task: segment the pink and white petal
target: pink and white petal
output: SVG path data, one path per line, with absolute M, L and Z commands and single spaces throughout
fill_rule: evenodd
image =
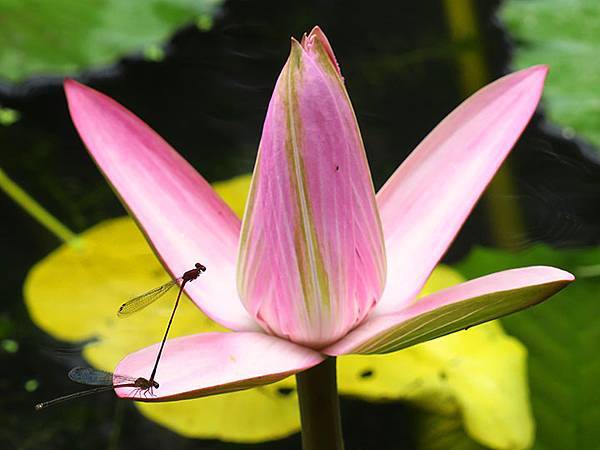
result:
M 463 103 L 448 116 L 422 141 L 377 194 L 386 245 L 388 276 L 383 296 L 376 307 L 375 314 L 385 314 L 398 311 L 414 300 L 434 267 L 443 255 L 489 182 L 528 123 L 540 98 L 547 70 L 546 66 L 536 66 L 506 76 L 483 88 Z
M 95 161 L 126 207 L 134 217 L 149 241 L 173 277 L 179 277 L 199 261 L 207 267 L 207 273 L 199 280 L 187 284 L 186 291 L 190 297 L 209 317 L 227 328 L 238 330 L 256 330 L 258 326 L 245 310 L 237 295 L 235 272 L 240 221 L 203 178 L 173 148 L 136 116 L 110 98 L 90 88 L 68 79 L 65 88 L 72 119 L 82 139 Z
M 290 56 L 277 82 L 267 113 L 243 225 L 238 265 L 238 283 L 240 295 L 247 309 L 271 333 L 314 348 L 319 348 L 336 341 L 363 320 L 381 295 L 385 278 L 385 258 L 383 237 L 372 183 L 358 125 L 330 46 L 322 32 L 317 27 L 300 44 L 293 40 Z
M 155 378 L 160 385 L 151 392 L 128 387 L 114 389 L 119 397 L 145 401 L 163 401 L 187 399 L 240 390 L 271 383 L 319 364 L 326 357 L 317 352 L 282 339 L 258 332 L 235 332 L 231 333 L 207 333 L 176 338 L 167 341 Z M 154 364 L 159 343 L 129 355 L 120 362 L 115 371 L 115 385 L 119 380 L 118 376 L 139 377 L 148 377 Z
M 552 267 L 536 266 L 504 271 L 482 277 L 454 286 L 424 297 L 403 311 L 392 314 L 371 317 L 341 340 L 325 349 L 323 353 L 334 356 L 351 353 L 366 354 L 392 352 L 500 317 L 531 306 L 546 299 L 565 287 L 574 277 L 570 273 Z

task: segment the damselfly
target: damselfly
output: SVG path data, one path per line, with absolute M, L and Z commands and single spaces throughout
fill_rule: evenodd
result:
M 152 395 L 152 388 L 159 388 L 159 383 L 153 380 L 151 381 L 141 377 L 136 378 L 127 376 L 115 375 L 109 372 L 102 371 L 86 367 L 75 367 L 69 371 L 68 376 L 72 381 L 89 386 L 97 386 L 90 389 L 62 396 L 52 400 L 40 403 L 35 405 L 35 409 L 39 410 L 70 400 L 101 392 L 112 390 L 116 388 L 127 387 L 135 387 L 134 394 L 143 391 L 147 391 Z
M 152 372 L 147 382 L 153 383 L 156 373 L 158 365 L 168 334 L 183 291 L 186 284 L 198 278 L 200 274 L 206 271 L 206 267 L 200 263 L 196 263 L 195 268 L 187 271 L 180 277 L 170 281 L 158 287 L 136 297 L 126 302 L 120 306 L 117 315 L 120 317 L 125 317 L 142 309 L 153 303 L 169 291 L 175 286 L 179 286 L 179 289 L 175 304 L 172 312 L 162 341 L 157 356 Z

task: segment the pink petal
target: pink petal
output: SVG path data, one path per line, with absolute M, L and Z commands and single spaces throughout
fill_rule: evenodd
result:
M 319 29 L 315 29 L 300 44 L 293 39 L 290 56 L 278 80 L 268 109 L 243 226 L 238 266 L 238 284 L 241 298 L 248 310 L 269 332 L 317 349 L 338 339 L 363 320 L 381 294 L 385 275 L 385 262 L 383 240 L 372 184 L 358 125 L 330 46 Z
M 324 358 L 321 354 L 278 338 L 261 333 L 251 332 L 235 332 L 231 333 L 208 333 L 176 338 L 167 341 L 164 352 L 159 364 L 155 379 L 159 383 L 159 387 L 153 390 L 153 396 L 149 392 L 132 388 L 119 388 L 115 390 L 119 397 L 148 401 L 180 400 L 245 389 L 274 382 L 319 364 Z M 115 374 L 133 377 L 149 377 L 157 354 L 159 343 L 129 355 L 121 361 L 116 369 Z M 120 381 L 115 376 L 115 385 Z
M 64 85 L 73 121 L 82 139 L 101 170 L 118 194 L 126 207 L 135 218 L 163 262 L 174 277 L 179 277 L 199 261 L 207 267 L 207 272 L 198 280 L 187 285 L 186 291 L 197 305 L 211 318 L 226 327 L 237 330 L 257 329 L 257 325 L 244 309 L 237 294 L 235 284 L 235 264 L 240 224 L 238 219 L 225 203 L 217 196 L 209 185 L 174 149 L 137 117 L 107 96 L 71 80 L 67 80 Z
M 485 87 L 468 99 L 440 123 L 419 145 L 382 188 L 377 196 L 384 232 L 388 262 L 388 282 L 375 313 L 382 314 L 398 311 L 414 300 L 434 267 L 445 252 L 483 191 L 518 138 L 532 115 L 540 98 L 547 69 L 543 66 L 536 66 L 506 76 Z
M 388 353 L 429 340 L 500 317 L 536 304 L 546 299 L 563 288 L 575 278 L 570 273 L 551 267 L 539 266 L 503 271 L 475 279 L 426 296 L 406 309 L 396 313 L 371 317 L 341 340 L 324 350 L 324 354 L 337 355 L 352 353 Z

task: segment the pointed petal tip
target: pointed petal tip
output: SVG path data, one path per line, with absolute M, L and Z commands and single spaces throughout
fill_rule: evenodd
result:
M 320 27 L 318 25 L 313 27 L 309 33 L 304 32 L 300 40 L 298 40 L 292 36 L 291 40 L 293 44 L 295 43 L 300 45 L 304 50 L 307 50 L 307 45 L 309 45 L 313 39 L 318 38 L 322 41 L 326 41 L 328 45 L 327 39 L 324 34 Z
M 571 273 L 562 269 L 550 266 L 533 266 L 532 269 L 538 269 L 542 271 L 548 275 L 548 277 L 553 277 L 556 282 L 562 282 L 569 283 L 575 281 L 575 276 Z
M 102 99 L 110 101 L 113 100 L 96 90 L 71 78 L 65 78 L 63 82 L 63 86 L 67 100 L 68 105 L 72 115 L 76 113 L 74 107 L 78 107 L 77 110 L 83 109 L 83 105 L 79 105 L 83 101 L 87 107 L 89 106 L 87 100 L 98 99 Z
M 291 62 L 295 65 L 299 65 L 303 54 L 305 51 L 304 43 L 306 39 L 303 37 L 301 42 L 294 37 L 290 37 L 290 53 L 287 61 L 286 66 Z M 285 65 L 284 68 L 285 71 Z
M 549 72 L 550 68 L 551 67 L 547 64 L 539 64 L 530 67 L 529 70 L 546 74 Z
M 311 35 L 316 34 L 323 34 L 323 32 L 319 25 L 315 25 L 311 30 L 309 34 Z
M 535 75 L 542 82 L 544 82 L 548 74 L 550 69 L 549 65 L 543 64 L 539 64 L 541 65 L 536 65 L 529 68 L 529 73 L 530 71 L 531 75 Z
M 305 50 L 310 53 L 313 52 L 313 48 L 315 45 L 319 45 L 331 61 L 335 69 L 341 77 L 341 71 L 334 52 L 332 47 L 328 39 L 325 34 L 320 27 L 316 24 L 310 32 L 307 38 L 302 40 L 302 45 Z
M 82 85 L 75 80 L 71 78 L 65 78 L 63 81 L 63 88 L 68 101 L 70 101 L 72 96 L 76 90 L 80 89 Z
M 66 92 L 69 93 L 69 90 L 73 92 L 78 90 L 81 91 L 88 91 L 93 90 L 93 89 L 83 84 L 72 78 L 64 78 L 63 82 L 63 86 Z
M 513 73 L 535 73 L 533 72 L 540 73 L 547 73 L 549 69 L 549 65 L 545 64 L 539 64 L 531 66 L 522 69 L 515 72 Z
M 318 40 L 322 43 L 321 44 L 325 46 L 328 51 L 328 53 L 333 53 L 333 51 L 331 45 L 322 29 L 317 25 L 312 28 L 312 29 L 308 35 L 308 39 L 311 40 Z
M 507 270 L 503 273 L 526 274 L 522 277 L 518 276 L 514 278 L 514 282 L 519 285 L 524 281 L 528 281 L 529 284 L 548 284 L 563 285 L 575 281 L 575 276 L 569 272 L 552 266 L 539 265 L 537 266 L 530 266 L 526 268 L 519 268 Z
M 490 93 L 503 91 L 508 94 L 511 91 L 518 96 L 525 95 L 537 104 L 541 96 L 544 85 L 549 69 L 548 65 L 535 65 L 507 74 L 486 86 L 482 88 L 470 98 L 475 98 L 485 92 Z
M 544 64 L 528 67 L 513 73 L 506 76 L 506 78 L 511 78 L 518 82 L 522 82 L 526 80 L 535 84 L 539 84 L 541 88 L 545 80 L 549 71 L 549 66 Z
M 572 274 L 568 272 L 565 272 L 566 276 L 569 278 L 564 281 L 566 281 L 571 282 L 576 281 L 576 277 Z

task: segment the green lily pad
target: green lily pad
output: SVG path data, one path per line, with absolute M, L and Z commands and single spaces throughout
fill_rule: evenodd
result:
M 600 341 L 600 325 L 598 321 L 598 310 L 600 290 L 600 274 L 597 269 L 600 263 L 600 248 L 556 250 L 540 245 L 523 252 L 514 253 L 498 250 L 478 249 L 454 267 L 467 278 L 471 278 L 512 267 L 542 264 L 553 265 L 573 272 L 578 278 L 576 282 L 547 302 L 529 310 L 502 319 L 505 329 L 527 346 L 529 353 L 529 374 L 532 405 L 537 427 L 535 450 L 574 450 L 598 448 L 600 441 L 600 364 L 598 358 L 598 345 Z
M 88 0 L 84 1 L 68 0 L 0 0 L 0 77 L 15 82 L 36 75 L 72 75 L 81 70 L 105 66 L 113 63 L 124 55 L 146 51 L 162 44 L 176 29 L 189 22 L 209 22 L 223 0 Z
M 515 66 L 524 67 L 536 64 L 549 64 L 551 69 L 544 92 L 549 118 L 566 128 L 566 135 L 580 134 L 596 145 L 600 145 L 600 93 L 597 88 L 600 84 L 600 58 L 598 58 L 598 45 L 600 41 L 600 3 L 596 0 L 507 0 L 500 15 L 517 42 L 517 51 L 515 57 Z

